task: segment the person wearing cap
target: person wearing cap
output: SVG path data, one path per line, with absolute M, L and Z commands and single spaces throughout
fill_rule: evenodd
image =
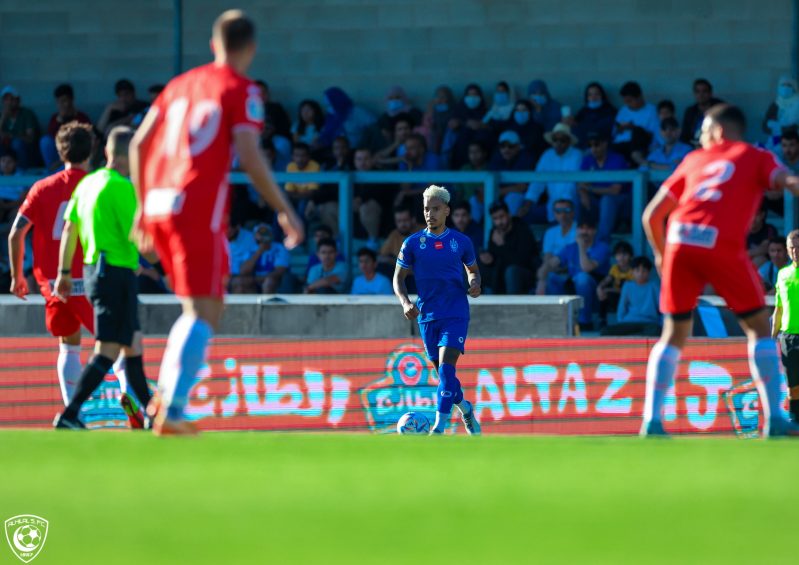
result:
M 255 286 L 259 291 L 265 294 L 275 294 L 280 288 L 285 294 L 292 291 L 288 272 L 290 265 L 290 256 L 288 250 L 280 243 L 274 242 L 271 228 L 267 224 L 261 223 L 254 228 L 254 237 L 258 247 L 251 257 L 241 265 L 240 276 L 245 279 L 251 288 Z M 289 284 L 287 286 L 281 285 L 284 281 Z
M 489 169 L 495 171 L 530 171 L 534 169 L 535 162 L 533 156 L 523 147 L 518 133 L 512 130 L 506 130 L 500 134 L 498 141 L 498 149 L 493 156 L 489 164 Z M 526 189 L 525 183 L 514 183 L 500 186 L 500 195 L 507 204 L 512 216 L 516 214 L 523 201 L 523 194 Z
M 524 196 L 524 202 L 516 214 L 531 223 L 551 223 L 557 221 L 553 207 L 554 202 L 565 199 L 571 201 L 575 209 L 578 203 L 576 183 L 572 182 L 557 181 L 541 182 L 534 181 L 530 183 Z M 575 146 L 578 140 L 569 126 L 563 123 L 558 123 L 551 131 L 545 134 L 545 140 L 551 147 L 543 153 L 536 166 L 536 172 L 570 172 L 579 171 L 582 161 L 582 154 Z M 537 204 L 546 191 L 548 196 L 546 204 Z
M 13 86 L 7 85 L 0 92 L 0 154 L 7 149 L 13 149 L 17 156 L 19 169 L 26 169 L 37 164 L 39 160 L 37 146 L 40 129 L 38 120 L 33 112 L 29 109 L 21 106 L 21 98 L 19 93 Z
M 607 243 L 620 217 L 631 218 L 631 185 L 618 182 L 595 182 L 593 183 L 578 183 L 578 194 L 580 201 L 580 214 L 585 215 L 591 215 L 597 224 L 597 237 Z M 590 151 L 583 158 L 580 169 L 586 171 L 603 171 L 626 170 L 628 166 L 623 156 L 608 149 L 609 140 L 605 134 L 598 132 L 592 132 L 587 135 Z

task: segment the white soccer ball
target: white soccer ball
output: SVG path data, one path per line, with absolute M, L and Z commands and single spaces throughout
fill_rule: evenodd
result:
M 23 546 L 26 551 L 31 551 L 40 545 L 42 539 L 40 530 L 36 527 L 32 525 L 25 525 L 17 531 L 17 541 Z
M 401 417 L 397 423 L 397 432 L 402 435 L 419 435 L 428 434 L 430 431 L 430 425 L 428 420 L 424 414 L 416 412 L 407 412 Z

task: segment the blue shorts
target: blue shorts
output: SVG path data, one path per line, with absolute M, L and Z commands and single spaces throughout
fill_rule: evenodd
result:
M 432 361 L 438 361 L 439 357 L 438 351 L 440 347 L 450 347 L 458 350 L 463 354 L 465 351 L 465 343 L 468 331 L 469 319 L 442 319 L 428 322 L 419 323 L 420 334 L 428 357 Z

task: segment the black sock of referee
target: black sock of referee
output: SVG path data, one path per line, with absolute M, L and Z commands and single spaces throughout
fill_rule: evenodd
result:
M 102 382 L 106 375 L 113 365 L 113 360 L 99 354 L 95 354 L 90 360 L 88 364 L 84 367 L 72 398 L 70 402 L 63 412 L 64 417 L 72 419 L 76 418 L 82 405 L 91 395 Z
M 143 360 L 141 355 L 138 356 L 125 358 L 125 376 L 131 389 L 142 404 L 141 409 L 145 410 L 151 398 L 150 390 L 149 389 L 143 367 Z

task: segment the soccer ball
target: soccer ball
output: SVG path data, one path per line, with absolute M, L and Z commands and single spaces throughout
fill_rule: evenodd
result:
M 24 525 L 17 533 L 17 541 L 28 550 L 34 550 L 41 542 L 41 532 L 35 526 L 29 525 Z
M 424 414 L 416 412 L 407 412 L 401 417 L 397 423 L 397 432 L 402 435 L 417 435 L 428 434 L 430 430 L 430 425 L 428 420 Z

